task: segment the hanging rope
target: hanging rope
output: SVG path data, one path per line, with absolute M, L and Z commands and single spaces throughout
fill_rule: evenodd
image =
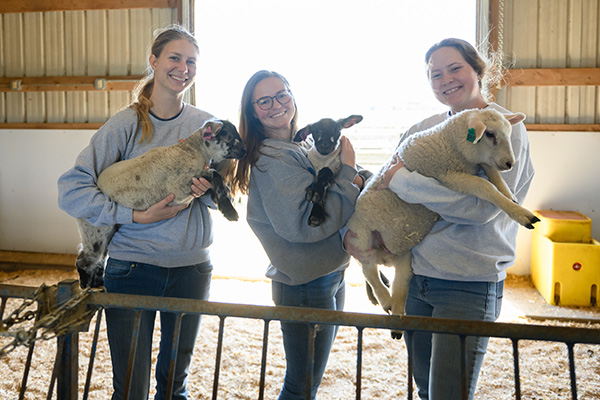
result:
M 504 4 L 504 0 L 499 0 L 498 7 L 498 37 L 497 50 L 496 61 L 499 74 L 503 77 L 504 65 Z M 500 90 L 502 86 L 502 79 L 498 79 L 496 83 L 496 89 Z

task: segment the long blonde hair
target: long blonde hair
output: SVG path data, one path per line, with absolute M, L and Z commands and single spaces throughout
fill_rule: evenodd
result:
M 152 68 L 148 67 L 148 73 L 136 86 L 133 91 L 134 99 L 130 107 L 135 110 L 138 117 L 138 122 L 142 127 L 142 137 L 140 141 L 151 140 L 153 133 L 153 128 L 149 116 L 149 111 L 152 106 L 150 98 L 154 84 L 154 74 Z M 150 53 L 158 58 L 167 44 L 175 40 L 185 39 L 195 46 L 199 51 L 199 46 L 197 41 L 193 35 L 183 27 L 178 25 L 172 25 L 161 30 L 157 33 L 150 48 Z

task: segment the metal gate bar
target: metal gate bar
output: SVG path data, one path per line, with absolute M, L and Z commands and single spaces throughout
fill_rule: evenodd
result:
M 213 392 L 213 399 L 217 399 L 219 372 L 221 360 L 225 318 L 232 317 L 263 320 L 265 325 L 261 371 L 261 387 L 258 398 L 263 400 L 266 369 L 269 322 L 275 320 L 309 324 L 309 326 L 324 325 L 352 326 L 358 328 L 357 343 L 356 399 L 361 399 L 363 329 L 367 328 L 403 331 L 410 343 L 414 332 L 426 332 L 459 335 L 462 348 L 467 336 L 485 336 L 511 339 L 513 348 L 516 399 L 521 399 L 518 341 L 524 340 L 562 342 L 567 345 L 569 361 L 569 372 L 572 398 L 577 399 L 576 372 L 574 354 L 574 345 L 578 343 L 587 344 L 600 344 L 600 330 L 591 329 L 505 323 L 425 318 L 421 317 L 405 317 L 289 307 L 273 307 L 211 302 L 196 300 L 99 293 L 91 293 L 86 300 L 88 307 L 97 308 L 127 308 L 136 311 L 137 322 L 134 331 L 139 330 L 139 321 L 142 311 L 163 311 L 172 313 L 208 315 L 218 316 L 220 320 L 219 335 Z M 27 298 L 36 288 L 19 287 L 7 285 L 0 285 L 0 295 L 2 299 L 0 314 L 3 315 L 7 297 Z M 408 398 L 412 400 L 412 359 L 408 351 Z M 59 354 L 63 353 L 62 342 L 59 340 Z M 133 345 L 130 361 L 132 364 L 135 350 Z M 51 389 L 54 384 L 54 377 L 51 382 Z M 133 336 L 134 342 L 137 335 L 137 331 Z M 57 362 L 62 358 L 58 355 Z M 93 341 L 97 341 L 96 334 Z M 76 348 L 71 350 L 77 352 Z
M 86 378 L 86 382 L 84 387 L 84 391 L 82 400 L 88 400 L 89 392 L 90 388 L 94 362 L 96 353 L 102 317 L 103 313 L 99 311 L 96 315 L 96 322 L 92 344 L 92 345 Z

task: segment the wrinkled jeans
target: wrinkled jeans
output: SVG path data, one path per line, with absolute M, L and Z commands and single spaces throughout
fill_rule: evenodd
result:
M 278 306 L 288 306 L 339 310 L 343 309 L 345 298 L 345 290 L 344 271 L 338 271 L 305 284 L 292 286 L 272 281 L 272 294 L 274 303 Z M 306 387 L 308 364 L 308 325 L 300 323 L 292 323 L 281 321 L 281 327 L 286 359 L 286 369 L 284 383 L 278 398 L 280 400 L 304 400 L 306 396 Z M 331 348 L 338 330 L 337 326 L 327 325 L 318 325 L 315 330 L 314 357 L 313 368 L 311 378 L 311 400 L 315 398 L 325 370 Z
M 420 276 L 412 276 L 406 307 L 406 315 L 468 320 L 495 321 L 500 313 L 503 294 L 504 282 L 468 282 L 444 280 Z M 413 373 L 419 396 L 422 400 L 450 400 L 461 399 L 461 357 L 459 336 L 455 335 L 414 332 L 410 344 L 408 335 L 404 335 L 407 347 L 413 358 Z M 487 347 L 489 338 L 469 336 L 466 340 L 467 368 L 469 399 L 473 398 L 479 373 Z
M 208 300 L 212 272 L 212 265 L 208 262 L 195 265 L 173 268 L 166 268 L 148 264 L 136 263 L 108 258 L 105 274 L 105 286 L 108 293 L 115 293 Z M 113 385 L 114 389 L 112 400 L 123 399 L 127 376 L 127 368 L 134 324 L 135 311 L 130 309 L 106 308 L 107 331 L 113 368 Z M 156 311 L 143 311 L 142 313 L 129 399 L 134 400 L 148 400 L 151 371 L 152 343 Z M 187 398 L 188 392 L 186 386 L 188 372 L 200 324 L 200 315 L 184 315 L 182 319 L 176 364 L 172 399 L 182 400 Z M 176 318 L 174 313 L 160 312 L 161 332 L 160 345 L 155 374 L 157 382 L 155 400 L 165 399 Z

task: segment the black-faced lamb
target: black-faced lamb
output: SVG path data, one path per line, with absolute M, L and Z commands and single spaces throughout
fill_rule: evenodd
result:
M 513 125 L 523 120 L 526 116 L 521 113 L 505 115 L 491 109 L 479 110 L 466 110 L 427 130 L 411 135 L 398 146 L 397 155 L 408 169 L 438 180 L 450 189 L 482 198 L 498 206 L 517 222 L 531 230 L 538 219 L 533 213 L 517 204 L 499 172 L 511 169 L 516 162 L 510 140 Z M 361 251 L 367 251 L 372 246 L 374 250 L 370 259 L 360 261 L 367 282 L 371 287 L 376 300 L 386 312 L 397 315 L 403 315 L 410 280 L 412 275 L 410 250 L 424 238 L 438 219 L 438 215 L 422 205 L 406 203 L 389 189 L 377 189 L 382 182 L 384 168 L 371 178 L 357 200 L 355 211 L 347 226 L 356 236 L 349 236 L 350 243 Z M 380 275 L 377 265 L 395 267 L 395 276 L 390 294 Z M 475 176 L 481 166 L 490 180 Z M 401 337 L 401 333 L 393 332 L 392 337 Z
M 313 142 L 309 149 L 308 158 L 314 168 L 315 180 L 306 190 L 306 200 L 314 204 L 308 219 L 308 225 L 314 227 L 318 226 L 325 220 L 326 216 L 324 204 L 327 188 L 332 184 L 335 178 L 342 168 L 342 163 L 340 157 L 341 148 L 340 143 L 341 130 L 348 128 L 362 121 L 363 117 L 359 115 L 353 115 L 337 120 L 326 118 L 322 119 L 299 130 L 294 137 L 292 141 L 299 142 L 305 141 L 312 134 Z
M 114 163 L 99 174 L 97 185 L 99 189 L 117 203 L 135 210 L 144 210 L 173 193 L 176 199 L 169 205 L 188 204 L 194 197 L 191 188 L 193 177 L 208 179 L 211 184 L 210 196 L 218 208 L 229 221 L 236 221 L 238 216 L 229 194 L 229 189 L 219 172 L 225 168 L 231 159 L 239 159 L 246 155 L 246 149 L 235 126 L 227 121 L 209 120 L 202 127 L 187 138 L 172 146 L 155 148 L 135 158 Z M 119 226 L 94 226 L 80 217 L 77 222 L 81 240 L 76 264 L 82 288 L 102 286 L 108 244 Z

